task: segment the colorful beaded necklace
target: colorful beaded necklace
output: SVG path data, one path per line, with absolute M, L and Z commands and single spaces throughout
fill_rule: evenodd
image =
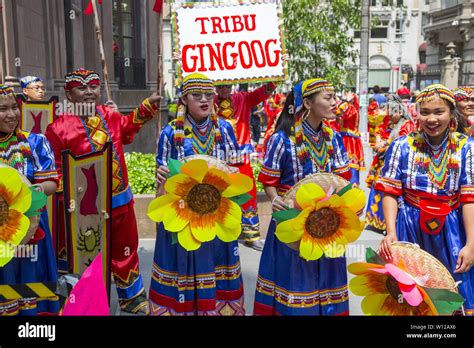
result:
M 422 132 L 418 135 L 414 145 L 419 150 L 415 160 L 415 165 L 421 165 L 427 173 L 430 180 L 438 189 L 444 189 L 448 178 L 449 170 L 458 168 L 458 164 L 454 157 L 454 153 L 456 150 L 456 144 L 453 138 L 452 140 L 453 135 L 447 132 L 441 143 L 438 145 L 431 145 L 425 134 Z
M 24 175 L 26 175 L 26 159 L 31 152 L 27 143 L 18 138 L 16 133 L 10 133 L 0 138 L 0 162 L 9 166 L 15 169 Z
M 307 121 L 303 121 L 303 133 L 304 141 L 310 153 L 310 157 L 312 161 L 321 172 L 327 171 L 326 170 L 329 159 L 333 152 L 333 149 L 330 141 L 330 136 L 325 130 L 324 125 L 321 125 L 321 129 L 319 131 L 315 130 L 311 127 Z
M 200 124 L 196 123 L 196 122 L 191 116 L 187 115 L 187 118 L 192 128 L 192 140 L 193 152 L 196 154 L 203 154 L 210 155 L 213 149 L 215 137 L 215 133 L 209 117 L 205 121 Z

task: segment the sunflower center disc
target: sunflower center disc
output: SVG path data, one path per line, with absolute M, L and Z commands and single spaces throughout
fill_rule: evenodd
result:
M 403 296 L 398 285 L 397 281 L 391 276 L 388 276 L 385 284 L 388 292 L 395 300 L 399 301 Z
M 203 215 L 207 214 L 212 213 L 218 209 L 220 205 L 221 199 L 221 195 L 218 189 L 211 185 L 207 184 L 198 184 L 193 187 L 189 192 L 187 196 L 187 203 L 190 209 L 196 213 Z
M 307 219 L 305 224 L 306 230 L 312 237 L 321 239 L 322 238 L 326 238 L 336 233 L 339 227 L 340 223 L 340 219 L 337 213 L 333 209 L 324 207 L 316 211 L 311 212 Z
M 4 198 L 0 196 L 0 226 L 4 225 L 7 222 L 9 214 L 9 207 L 7 203 Z

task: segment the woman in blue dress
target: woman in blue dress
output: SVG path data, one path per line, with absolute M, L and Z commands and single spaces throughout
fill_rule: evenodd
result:
M 431 85 L 423 90 L 417 97 L 419 112 L 419 131 L 396 139 L 387 150 L 384 166 L 376 184 L 376 189 L 384 193 L 383 208 L 387 230 L 387 235 L 382 242 L 379 249 L 383 256 L 391 260 L 391 244 L 397 240 L 415 243 L 441 261 L 452 274 L 455 280 L 459 282 L 459 293 L 465 297 L 464 309 L 466 314 L 474 315 L 474 239 L 474 140 L 456 131 L 456 124 L 454 115 L 455 101 L 452 91 L 441 85 Z
M 58 177 L 55 167 L 54 155 L 48 142 L 43 135 L 24 132 L 18 128 L 20 112 L 13 89 L 0 84 L 0 163 L 13 167 L 22 174 L 39 190 L 49 195 L 55 192 L 58 181 Z M 21 257 L 29 255 L 20 253 L 0 269 L 0 284 L 20 284 L 40 282 L 57 282 L 57 268 L 48 221 L 47 211 L 45 209 L 41 215 L 39 227 L 34 236 L 28 243 L 30 248 L 34 248 L 37 253 L 30 253 L 29 257 Z M 46 315 L 57 314 L 59 307 L 58 297 L 50 298 L 26 298 L 19 300 L 12 300 L 0 302 L 0 315 Z
M 189 251 L 171 239 L 174 234 L 164 229 L 163 223 L 160 222 L 157 233 L 150 290 L 151 315 L 245 315 L 244 307 L 243 286 L 238 246 L 237 241 L 224 242 L 217 238 L 209 242 L 203 242 L 197 250 Z M 238 146 L 231 124 L 224 120 L 219 120 L 213 111 L 214 89 L 213 82 L 202 74 L 192 74 L 184 78 L 181 90 L 181 102 L 186 106 L 184 115 L 180 115 L 163 129 L 158 144 L 157 162 L 159 166 L 157 173 L 157 181 L 163 186 L 169 173 L 168 164 L 169 159 L 181 160 L 188 155 L 202 154 L 211 156 L 233 165 L 238 157 Z
M 288 96 L 274 133 L 269 141 L 260 175 L 258 180 L 262 183 L 275 211 L 287 209 L 280 196 L 302 179 L 311 174 L 323 172 L 337 174 L 348 180 L 352 179 L 348 160 L 341 135 L 324 124 L 323 119 L 335 118 L 337 106 L 333 85 L 322 79 L 312 79 L 300 84 Z M 349 311 L 346 268 L 346 257 L 328 258 L 324 256 L 314 261 L 307 261 L 300 257 L 299 253 L 275 237 L 276 221 L 272 220 L 268 231 L 264 248 L 260 262 L 254 306 L 254 315 L 347 315 Z M 305 108 L 307 117 L 303 120 L 301 116 L 300 108 Z M 294 117 L 295 106 L 298 110 Z

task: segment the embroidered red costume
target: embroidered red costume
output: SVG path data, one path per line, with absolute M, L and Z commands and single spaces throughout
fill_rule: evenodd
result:
M 134 209 L 133 195 L 129 186 L 123 146 L 131 143 L 135 135 L 147 121 L 151 119 L 157 110 L 157 106 L 145 99 L 138 108 L 132 111 L 129 115 L 125 116 L 111 108 L 103 105 L 97 106 L 95 116 L 83 117 L 72 114 L 64 113 L 46 129 L 46 135 L 54 151 L 57 166 L 60 177 L 62 168 L 61 151 L 70 150 L 73 155 L 77 156 L 101 150 L 108 140 L 113 142 L 112 187 L 112 269 L 119 297 L 122 307 L 128 302 L 139 296 L 145 296 L 142 279 L 138 269 L 138 233 Z M 79 84 L 91 84 L 99 82 L 98 75 L 94 78 L 89 77 L 94 73 L 83 69 L 67 75 L 65 89 L 70 89 Z

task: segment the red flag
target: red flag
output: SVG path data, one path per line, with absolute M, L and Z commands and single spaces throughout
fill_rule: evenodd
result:
M 162 12 L 163 4 L 163 0 L 155 0 L 155 3 L 153 9 L 154 12 L 160 13 Z
M 90 15 L 93 14 L 93 8 L 92 1 L 90 1 L 87 7 L 84 11 L 85 16 L 86 15 Z M 98 0 L 99 5 L 102 4 L 102 0 Z

